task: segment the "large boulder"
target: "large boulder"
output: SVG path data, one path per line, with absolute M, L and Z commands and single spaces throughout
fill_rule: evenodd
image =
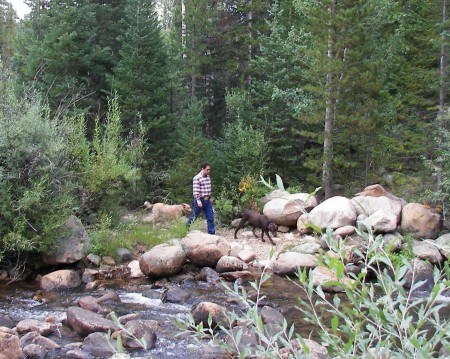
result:
M 318 264 L 318 260 L 315 255 L 298 253 L 294 252 L 285 252 L 281 254 L 276 260 L 273 267 L 273 272 L 279 275 L 295 275 L 299 269 L 310 268 L 315 268 Z
M 81 285 L 81 279 L 79 275 L 75 270 L 60 270 L 49 273 L 43 276 L 41 280 L 40 285 L 41 289 L 46 290 L 53 290 L 74 288 Z
M 441 226 L 441 215 L 437 213 L 433 212 L 433 210 L 428 207 L 418 203 L 410 203 L 403 207 L 400 229 L 403 235 L 410 234 L 416 239 L 436 239 Z
M 308 212 L 317 205 L 317 198 L 307 193 L 297 193 L 295 194 L 291 194 L 281 197 L 272 199 L 264 205 L 263 214 L 267 216 L 278 225 L 287 226 L 291 226 L 296 225 L 298 218 L 304 213 Z
M 82 336 L 86 336 L 92 333 L 97 332 L 108 332 L 109 330 L 114 331 L 118 330 L 119 328 L 113 321 L 105 318 L 99 314 L 90 311 L 79 307 L 71 307 L 66 310 L 67 316 L 67 323 L 69 327 Z
M 149 277 L 156 278 L 169 277 L 181 271 L 186 261 L 186 254 L 179 242 L 174 240 L 155 246 L 141 256 L 139 260 L 139 265 L 142 272 Z
M 181 244 L 186 254 L 187 259 L 193 264 L 197 266 L 206 266 L 215 268 L 220 258 L 225 255 L 229 255 L 231 249 L 226 239 L 216 235 L 205 234 L 205 233 L 198 231 L 191 231 L 186 237 L 181 240 Z
M 43 255 L 43 263 L 50 265 L 61 265 L 74 263 L 80 261 L 91 248 L 91 242 L 87 233 L 80 220 L 74 216 L 70 216 L 67 220 L 58 230 L 59 237 L 57 241 L 55 249 Z
M 340 196 L 336 196 L 328 199 L 323 202 L 311 210 L 308 217 L 309 222 L 322 229 L 326 229 L 328 228 L 335 229 L 349 225 L 353 225 L 356 223 L 357 213 L 354 205 L 350 199 Z
M 400 220 L 402 208 L 402 202 L 399 200 L 393 199 L 386 196 L 381 196 L 375 197 L 367 195 L 365 196 L 357 196 L 352 198 L 352 202 L 357 212 L 358 218 L 363 224 L 378 233 L 387 233 L 395 231 Z

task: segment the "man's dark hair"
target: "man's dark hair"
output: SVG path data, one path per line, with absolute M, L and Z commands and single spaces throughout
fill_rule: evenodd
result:
M 210 166 L 209 162 L 205 161 L 206 162 L 202 162 L 201 167 L 201 169 L 205 169 L 206 167 Z

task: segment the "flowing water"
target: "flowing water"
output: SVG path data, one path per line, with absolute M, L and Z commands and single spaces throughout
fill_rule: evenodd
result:
M 193 306 L 202 301 L 210 301 L 230 307 L 232 302 L 227 300 L 233 296 L 218 287 L 203 282 L 189 281 L 181 284 L 182 288 L 190 294 L 183 304 L 168 303 L 163 301 L 164 290 L 155 288 L 154 282 L 150 280 L 122 281 L 109 280 L 101 283 L 102 290 L 88 291 L 81 287 L 75 289 L 45 293 L 45 298 L 39 295 L 40 291 L 36 282 L 18 282 L 6 285 L 0 285 L 0 313 L 7 314 L 16 321 L 31 318 L 43 321 L 50 316 L 62 321 L 66 318 L 65 312 L 68 307 L 74 306 L 81 297 L 90 295 L 99 297 L 107 291 L 115 291 L 121 300 L 104 303 L 107 309 L 115 312 L 118 317 L 132 313 L 139 314 L 141 319 L 152 319 L 158 321 L 161 327 L 161 331 L 157 333 L 158 338 L 156 347 L 146 353 L 140 352 L 132 352 L 133 356 L 164 359 L 168 358 L 181 359 L 215 358 L 214 352 L 207 354 L 204 347 L 199 347 L 193 339 L 186 335 L 178 336 L 179 332 L 175 323 L 180 319 L 186 319 Z M 279 276 L 274 275 L 262 286 L 262 292 L 266 298 L 262 300 L 261 305 L 267 304 L 279 310 L 285 316 L 289 325 L 294 324 L 296 332 L 305 337 L 311 337 L 317 340 L 317 329 L 306 323 L 298 309 L 298 298 L 303 296 L 301 290 L 291 281 Z M 84 340 L 64 325 L 58 333 L 53 334 L 50 338 L 62 346 L 70 343 Z M 330 318 L 322 317 L 324 324 L 329 325 Z M 64 355 L 59 356 L 55 353 L 51 358 L 64 358 Z M 445 315 L 449 315 L 447 306 Z

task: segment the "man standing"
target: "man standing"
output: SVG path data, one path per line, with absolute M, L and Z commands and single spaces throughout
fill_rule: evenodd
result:
M 193 177 L 193 210 L 191 214 L 187 223 L 189 225 L 196 219 L 202 210 L 204 211 L 205 217 L 207 221 L 207 229 L 209 234 L 215 234 L 214 219 L 213 207 L 211 200 L 211 195 L 212 191 L 210 173 L 211 167 L 208 162 L 203 162 L 201 165 L 201 170 L 197 175 Z

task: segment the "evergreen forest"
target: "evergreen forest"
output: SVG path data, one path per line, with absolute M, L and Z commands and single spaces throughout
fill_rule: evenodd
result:
M 316 192 L 322 200 L 337 195 L 352 195 L 377 182 L 399 197 L 441 208 L 445 216 L 450 195 L 450 127 L 447 53 L 449 46 L 448 0 L 58 0 L 24 0 L 32 11 L 20 20 L 8 0 L 0 0 L 0 77 L 0 239 L 2 256 L 15 251 L 45 251 L 52 242 L 52 232 L 72 213 L 87 221 L 95 214 L 113 212 L 121 208 L 136 209 L 145 202 L 191 203 L 191 180 L 205 160 L 210 162 L 217 215 L 225 224 L 247 206 L 256 204 L 265 184 L 280 180 L 288 191 Z

